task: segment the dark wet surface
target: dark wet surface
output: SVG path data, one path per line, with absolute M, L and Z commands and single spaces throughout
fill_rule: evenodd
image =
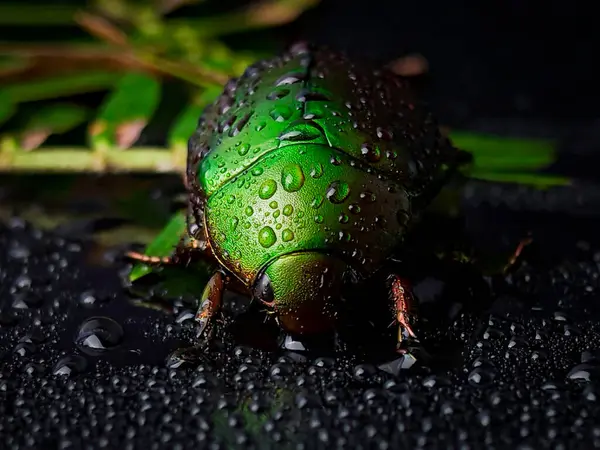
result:
M 456 272 L 434 273 L 418 286 L 425 316 L 446 319 L 422 324 L 422 339 L 447 358 L 432 369 L 418 363 L 396 375 L 377 368 L 383 359 L 322 353 L 303 359 L 292 353 L 261 350 L 256 343 L 273 337 L 257 312 L 240 315 L 217 335 L 215 343 L 200 362 L 188 363 L 168 355 L 193 341 L 193 299 L 182 298 L 163 310 L 135 305 L 123 289 L 120 275 L 127 267 L 113 252 L 99 251 L 84 232 L 73 238 L 34 228 L 15 218 L 5 223 L 0 230 L 0 448 L 438 448 L 588 448 L 599 445 L 600 429 L 597 424 L 600 368 L 600 237 L 597 232 L 599 223 L 592 207 L 575 216 L 563 213 L 578 202 L 576 194 L 545 194 L 548 205 L 533 212 L 522 210 L 527 193 L 521 192 L 514 204 L 520 212 L 489 204 L 496 194 L 488 187 L 478 186 L 478 201 L 488 198 L 487 205 L 468 208 L 469 231 L 482 242 L 505 242 L 508 246 L 528 230 L 535 240 L 525 253 L 524 264 L 505 284 L 493 283 L 489 305 L 485 289 Z M 230 295 L 229 318 L 243 313 L 246 303 Z M 355 327 L 353 337 L 373 340 L 373 329 L 366 325 Z M 543 212 L 551 207 L 560 213 Z

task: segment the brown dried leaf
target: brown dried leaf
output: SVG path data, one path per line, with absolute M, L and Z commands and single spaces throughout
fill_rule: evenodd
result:
M 409 77 L 422 75 L 428 72 L 429 68 L 427 59 L 421 55 L 417 54 L 411 54 L 398 59 L 390 63 L 390 69 L 395 73 L 402 76 Z
M 136 143 L 140 136 L 147 123 L 146 121 L 142 119 L 132 121 L 123 123 L 117 126 L 115 132 L 115 137 L 118 147 L 125 149 L 130 147 Z
M 103 40 L 118 46 L 127 46 L 129 43 L 126 34 L 108 20 L 100 16 L 82 11 L 77 13 L 75 16 L 75 20 L 79 25 L 85 29 L 91 34 Z

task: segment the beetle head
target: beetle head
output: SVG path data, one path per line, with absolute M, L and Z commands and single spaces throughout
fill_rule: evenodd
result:
M 253 290 L 253 298 L 272 305 L 282 327 L 290 332 L 298 334 L 310 334 L 330 331 L 334 325 L 337 315 L 336 309 L 342 296 L 344 281 L 344 274 L 348 269 L 347 263 L 333 256 L 318 252 L 300 252 L 281 256 L 273 261 L 261 271 L 256 280 Z

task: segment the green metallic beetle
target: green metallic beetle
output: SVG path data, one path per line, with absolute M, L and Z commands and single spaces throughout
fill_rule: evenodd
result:
M 280 56 L 249 67 L 240 78 L 229 81 L 220 97 L 205 110 L 189 143 L 186 182 L 189 199 L 187 234 L 171 257 L 130 253 L 129 256 L 145 263 L 187 264 L 196 257 L 214 261 L 217 268 L 203 293 L 196 318 L 205 334 L 220 308 L 225 287 L 236 286 L 267 306 L 285 331 L 301 336 L 335 329 L 343 292 L 384 267 L 391 256 L 402 251 L 404 237 L 424 210 L 469 159 L 467 153 L 456 148 L 441 134 L 434 118 L 409 85 L 409 80 L 383 68 L 372 67 L 367 63 L 356 64 L 343 54 L 299 43 Z M 412 326 L 411 290 L 401 274 L 390 273 L 390 309 L 398 328 L 398 352 L 406 352 L 407 344 L 417 339 Z

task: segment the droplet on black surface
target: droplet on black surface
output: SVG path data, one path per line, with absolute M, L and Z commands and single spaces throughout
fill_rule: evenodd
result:
M 69 376 L 78 374 L 84 372 L 87 367 L 87 360 L 83 356 L 77 355 L 68 355 L 68 356 L 61 358 L 55 365 L 52 370 L 53 375 L 69 377 Z
M 87 319 L 80 325 L 77 335 L 75 339 L 75 344 L 85 353 L 93 356 L 97 356 L 115 348 L 122 342 L 123 336 L 123 330 L 120 324 L 108 317 L 104 317 L 100 316 Z
M 477 367 L 469 373 L 468 378 L 469 383 L 473 386 L 480 387 L 486 387 L 490 385 L 494 380 L 496 375 L 494 371 L 489 368 L 483 367 Z

